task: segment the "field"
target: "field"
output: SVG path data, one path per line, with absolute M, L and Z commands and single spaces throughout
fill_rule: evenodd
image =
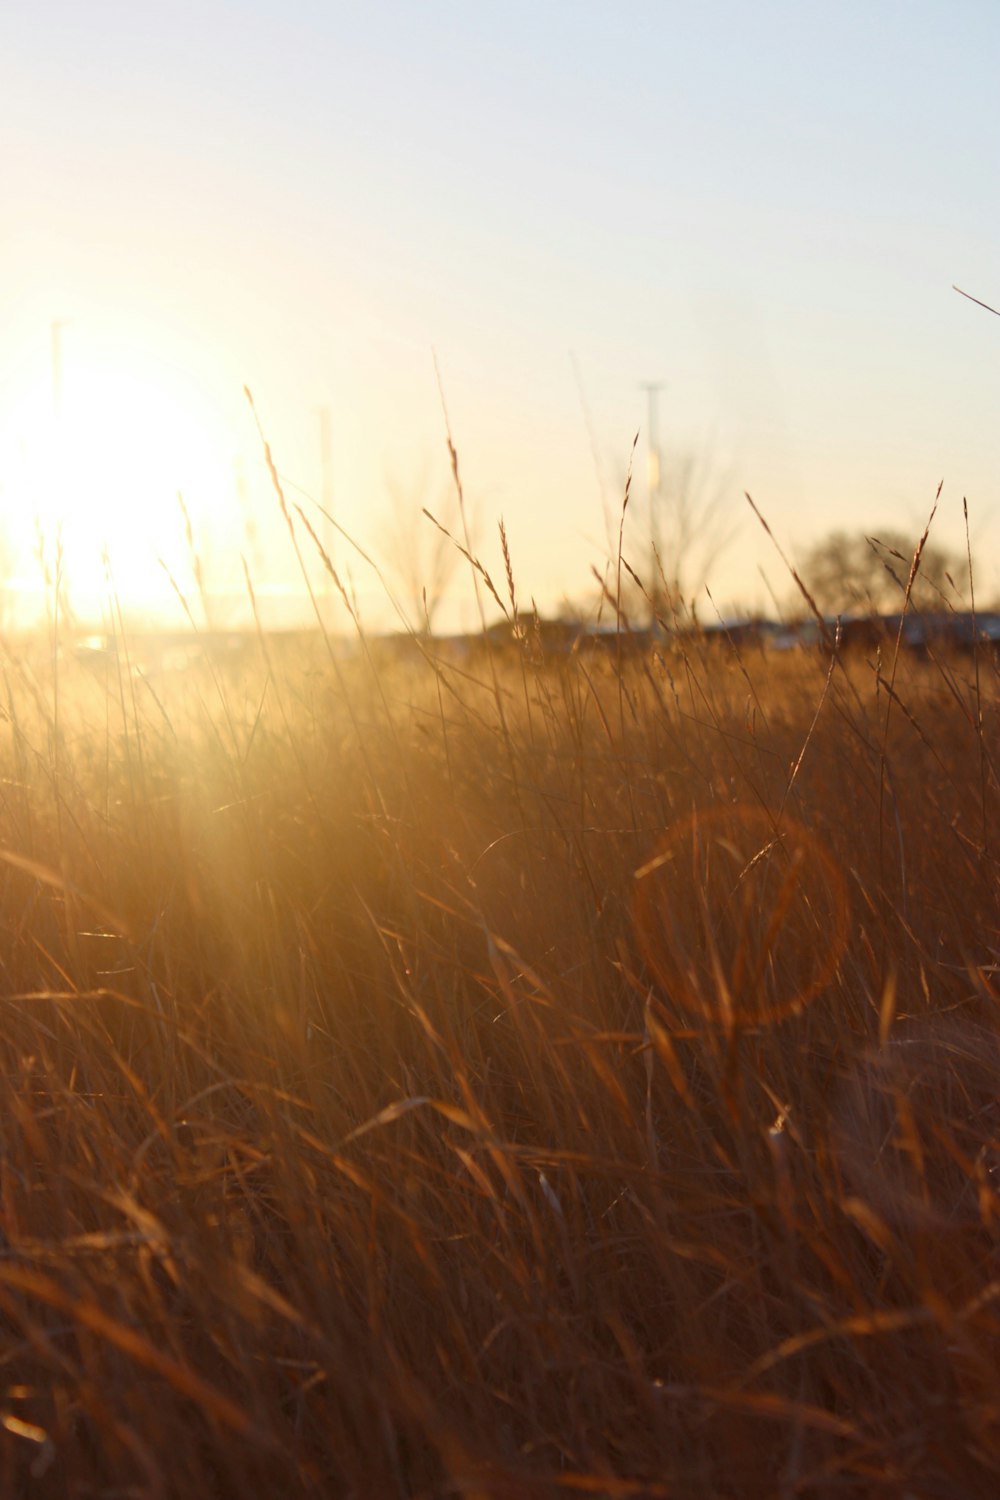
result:
M 458 657 L 416 640 L 406 652 L 361 639 L 350 652 L 251 636 L 244 652 L 162 672 L 131 659 L 126 639 L 92 660 L 8 642 L 0 730 L 0 1361 L 0 1493 L 7 1496 L 537 1497 L 988 1496 L 1000 1485 L 1000 1184 L 997 677 L 992 661 L 747 650 L 702 642 L 548 652 L 529 626 L 519 640 Z

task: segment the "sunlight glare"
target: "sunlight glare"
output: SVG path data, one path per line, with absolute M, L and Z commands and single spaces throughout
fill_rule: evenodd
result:
M 235 483 L 236 437 L 226 419 L 199 393 L 153 357 L 128 350 L 128 358 L 75 349 L 58 379 L 38 379 L 24 390 L 11 415 L 12 453 L 8 454 L 3 545 L 7 587 L 25 602 L 33 595 L 43 596 L 46 567 L 51 580 L 58 551 L 64 583 L 74 614 L 95 619 L 109 604 L 109 579 L 123 608 L 153 618 L 179 609 L 167 569 L 194 608 L 193 570 L 178 495 L 182 495 L 192 522 L 194 545 L 205 567 L 205 553 L 217 553 L 226 543 L 238 555 L 241 530 Z

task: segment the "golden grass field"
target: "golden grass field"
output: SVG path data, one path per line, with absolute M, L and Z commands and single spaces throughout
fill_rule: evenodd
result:
M 245 654 L 171 673 L 141 672 L 125 648 L 89 664 L 8 643 L 0 726 L 0 1328 L 0 1495 L 99 1497 L 503 1497 L 992 1497 L 1000 1484 L 1000 1183 L 997 676 L 991 661 L 867 659 L 684 645 L 546 655 L 529 627 L 521 642 L 459 658 L 361 641 L 353 657 L 251 636 Z

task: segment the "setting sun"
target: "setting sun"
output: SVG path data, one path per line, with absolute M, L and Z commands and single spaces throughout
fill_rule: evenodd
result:
M 179 496 L 191 519 L 194 550 L 213 549 L 224 536 L 237 554 L 242 544 L 236 479 L 237 437 L 229 418 L 213 408 L 203 393 L 153 350 L 87 338 L 69 326 L 53 324 L 51 368 L 25 384 L 6 416 L 6 571 L 20 617 L 36 612 L 57 566 L 72 609 L 85 618 L 97 618 L 113 590 L 124 609 L 155 615 L 178 605 L 171 579 L 186 593 L 193 565 Z

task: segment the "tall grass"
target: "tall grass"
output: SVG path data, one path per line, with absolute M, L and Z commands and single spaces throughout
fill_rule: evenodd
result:
M 1000 1468 L 997 1029 L 997 683 L 992 663 L 973 663 L 746 654 L 690 639 L 657 649 L 546 655 L 543 637 L 525 620 L 508 647 L 458 656 L 365 642 L 353 657 L 261 635 L 243 655 L 160 676 L 118 647 L 95 667 L 51 662 L 9 645 L 0 741 L 0 1361 L 0 1494 L 42 1496 L 330 1495 L 359 1497 L 994 1495 Z

